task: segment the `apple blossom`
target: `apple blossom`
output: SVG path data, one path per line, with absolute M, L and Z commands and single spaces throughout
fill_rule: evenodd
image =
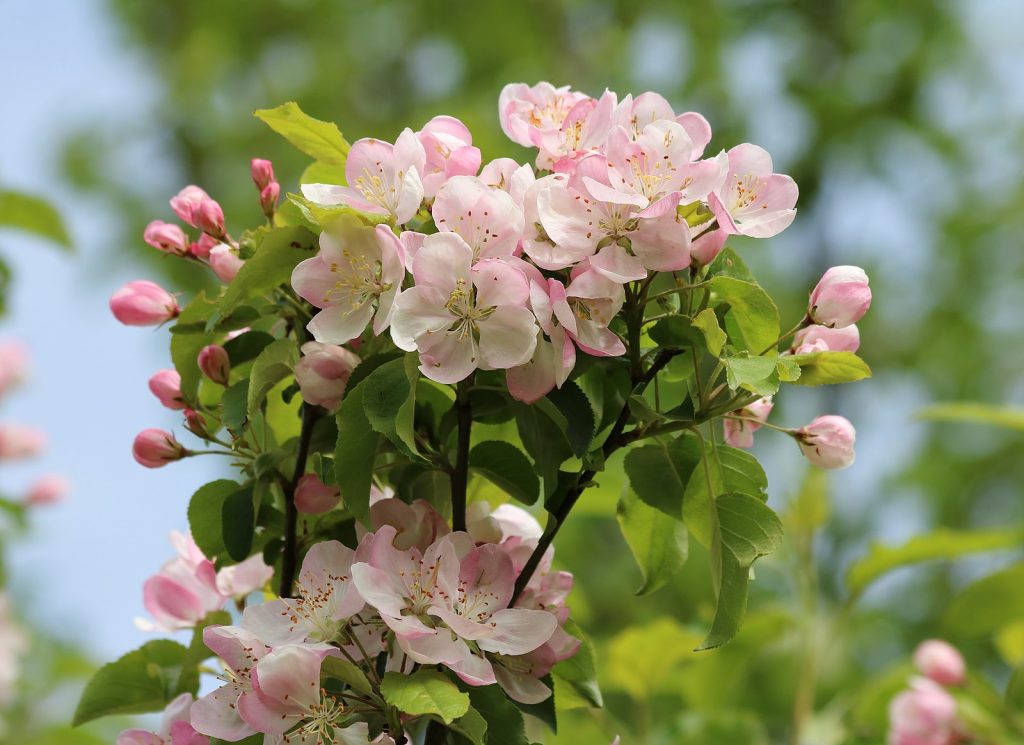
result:
M 941 685 L 950 686 L 960 686 L 966 681 L 966 665 L 963 657 L 958 650 L 947 642 L 937 639 L 931 639 L 923 642 L 915 649 L 913 656 L 914 664 L 921 674 Z
M 628 96 L 623 99 L 616 117 L 618 123 L 627 128 L 633 138 L 638 138 L 647 125 L 663 120 L 673 120 L 682 126 L 692 143 L 694 157 L 700 157 L 711 138 L 711 128 L 705 117 L 695 112 L 687 112 L 676 115 L 671 106 L 659 93 L 649 91 L 632 98 Z
M 207 418 L 203 413 L 187 406 L 183 411 L 184 417 L 184 422 L 186 429 L 197 436 L 204 439 L 208 439 L 210 430 L 207 424 Z
M 110 309 L 117 320 L 126 325 L 137 326 L 157 325 L 177 317 L 180 312 L 180 308 L 175 297 L 155 283 L 144 280 L 137 280 L 126 284 L 115 292 L 110 299 Z
M 179 226 L 158 220 L 154 220 L 148 224 L 144 232 L 144 239 L 146 243 L 164 252 L 175 255 L 182 256 L 188 253 L 188 240 L 184 232 Z
M 395 528 L 396 534 L 391 544 L 400 551 L 414 547 L 423 552 L 439 538 L 450 533 L 447 521 L 433 506 L 424 500 L 420 499 L 407 503 L 400 499 L 392 497 L 377 500 L 370 507 L 370 524 L 375 532 L 386 525 Z M 361 539 L 366 532 L 358 526 L 357 534 Z
M 799 330 L 795 335 L 791 351 L 795 354 L 803 354 L 827 351 L 843 351 L 856 352 L 860 345 L 860 338 L 859 331 L 856 325 L 852 324 L 841 328 L 831 328 L 820 325 L 810 325 Z
M 295 366 L 295 376 L 305 402 L 332 410 L 340 406 L 349 377 L 360 361 L 359 357 L 350 351 L 339 346 L 314 342 L 306 342 L 302 347 L 303 356 Z
M 728 171 L 721 186 L 714 190 L 708 201 L 721 229 L 727 234 L 737 234 L 760 238 L 772 237 L 786 229 L 795 217 L 798 188 L 790 176 L 773 173 L 772 157 L 763 149 L 753 144 L 741 144 L 729 150 L 727 155 Z
M 235 277 L 245 262 L 239 257 L 237 249 L 226 243 L 219 243 L 209 250 L 208 259 L 211 268 L 216 276 L 224 283 L 230 283 Z
M 47 474 L 36 480 L 30 487 L 25 497 L 25 503 L 34 506 L 40 506 L 54 504 L 63 500 L 70 488 L 68 480 L 62 476 L 55 474 Z
M 330 510 L 340 504 L 340 492 L 337 487 L 324 484 L 318 475 L 314 473 L 303 474 L 298 482 L 294 496 L 295 504 L 299 512 L 312 515 L 321 514 Z
M 210 736 L 229 741 L 237 741 L 254 734 L 256 730 L 244 721 L 239 714 L 240 697 L 253 695 L 252 675 L 255 665 L 271 650 L 259 638 L 242 628 L 233 626 L 208 626 L 203 631 L 203 642 L 224 662 L 224 672 L 220 679 L 224 684 L 194 703 L 191 710 L 191 723 L 196 730 Z
M 589 98 L 585 94 L 571 90 L 569 86 L 556 87 L 546 82 L 541 82 L 531 87 L 523 83 L 512 83 L 505 86 L 500 93 L 498 106 L 500 124 L 503 131 L 512 141 L 527 147 L 534 146 L 540 134 L 560 130 L 567 116 L 576 104 Z
M 191 709 L 193 705 L 193 696 L 189 693 L 183 693 L 171 701 L 165 709 L 161 718 L 160 728 L 155 732 L 138 729 L 125 730 L 117 738 L 116 745 L 209 745 L 209 738 L 196 732 L 191 723 Z
M 734 413 L 743 419 L 734 419 L 728 418 L 723 420 L 724 441 L 732 447 L 745 448 L 753 448 L 753 433 L 761 428 L 761 423 L 766 421 L 774 405 L 771 397 L 766 397 L 758 400 Z
M 431 211 L 439 231 L 452 232 L 460 236 L 473 251 L 474 261 L 481 259 L 511 257 L 523 231 L 524 220 L 523 213 L 509 193 L 499 189 L 493 189 L 476 176 L 455 176 L 448 180 L 438 192 Z
M 201 204 L 211 198 L 201 187 L 190 185 L 184 188 L 174 197 L 169 201 L 172 209 L 180 219 L 192 227 L 198 227 L 196 214 Z
M 267 187 L 270 183 L 275 181 L 273 165 L 271 161 L 265 159 L 253 158 L 250 162 L 250 172 L 252 180 L 257 189 L 261 191 Z
M 819 416 L 809 424 L 794 432 L 803 453 L 811 463 L 826 469 L 843 469 L 853 464 L 855 457 L 854 446 L 856 433 L 852 424 L 844 417 L 832 415 Z
M 488 186 L 508 192 L 516 204 L 522 207 L 526 192 L 536 180 L 536 176 L 532 168 L 527 164 L 521 165 L 511 158 L 498 158 L 484 165 L 479 174 L 480 179 Z
M 321 234 L 319 254 L 297 265 L 291 276 L 291 284 L 301 297 L 322 310 L 313 317 L 308 328 L 316 340 L 325 343 L 342 344 L 361 335 L 372 319 L 374 334 L 381 334 L 390 323 L 394 303 L 405 277 L 402 243 L 387 226 L 367 227 L 354 220 L 338 220 L 329 231 Z
M 177 441 L 172 433 L 160 429 L 150 428 L 139 433 L 135 438 L 132 449 L 133 456 L 138 463 L 148 468 L 159 468 L 170 462 L 178 460 L 188 455 L 188 451 Z
M 810 295 L 808 315 L 814 322 L 832 328 L 843 328 L 859 321 L 869 308 L 872 298 L 867 275 L 861 268 L 854 266 L 835 266 L 826 271 Z
M 0 461 L 19 460 L 34 457 L 41 453 L 46 443 L 46 435 L 36 427 L 7 422 L 9 423 L 0 423 Z
M 195 221 L 195 226 L 207 234 L 219 240 L 223 240 L 226 236 L 225 229 L 225 220 L 223 211 L 219 203 L 211 199 L 203 199 L 192 213 Z
M 204 347 L 200 352 L 197 359 L 197 363 L 203 374 L 213 382 L 223 386 L 228 385 L 231 368 L 230 360 L 227 352 L 223 346 L 216 344 L 212 344 Z
M 172 369 L 163 369 L 151 376 L 148 382 L 148 387 L 164 407 L 174 410 L 181 410 L 186 408 L 181 389 L 181 379 L 179 373 Z
M 189 252 L 191 256 L 197 260 L 205 263 L 209 263 L 211 253 L 214 248 L 220 245 L 220 241 L 207 234 L 203 233 L 197 240 L 189 245 Z
M 481 160 L 480 150 L 472 145 L 472 136 L 467 127 L 458 119 L 448 116 L 435 116 L 416 135 L 424 149 L 426 158 L 422 178 L 425 197 L 430 198 L 435 196 L 439 188 L 451 177 L 462 175 L 475 175 L 480 168 Z
M 5 340 L 0 343 L 0 398 L 9 390 L 22 382 L 26 378 L 28 367 L 28 355 L 27 351 L 22 343 L 14 340 Z
M 277 207 L 277 204 L 280 197 L 280 184 L 276 181 L 270 183 L 260 191 L 259 198 L 259 202 L 261 210 L 268 219 L 272 219 Z
M 394 145 L 372 138 L 359 139 L 352 145 L 345 163 L 346 186 L 323 184 L 304 184 L 301 191 L 308 200 L 322 204 L 345 204 L 356 209 L 373 214 L 388 215 L 401 225 L 407 222 L 418 212 L 424 195 L 422 179 L 426 161 L 426 154 L 422 145 L 412 130 L 406 128 L 399 136 Z
M 216 581 L 216 569 L 213 563 L 205 557 L 189 535 L 173 532 L 171 538 L 178 554 L 166 563 L 159 572 L 145 581 L 143 588 L 143 605 L 156 622 L 156 627 L 168 631 L 193 627 L 209 613 L 222 607 L 226 598 L 218 591 Z
M 910 688 L 897 695 L 891 702 L 889 708 L 890 727 L 887 741 L 888 745 L 952 745 L 960 739 L 957 733 L 956 701 L 949 693 L 934 681 L 924 678 L 916 678 L 911 681 Z
M 532 143 L 539 151 L 536 162 L 538 167 L 561 172 L 572 172 L 577 162 L 586 155 L 600 151 L 604 146 L 613 123 L 613 119 L 617 105 L 617 95 L 607 89 L 599 99 L 583 98 L 570 109 L 558 129 L 530 130 Z

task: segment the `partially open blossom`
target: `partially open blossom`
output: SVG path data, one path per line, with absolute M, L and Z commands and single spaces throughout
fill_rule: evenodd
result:
M 960 740 L 957 731 L 956 702 L 951 694 L 932 680 L 924 678 L 914 678 L 909 689 L 898 694 L 891 702 L 889 708 L 890 727 L 887 740 L 888 745 L 952 745 Z
M 208 259 L 211 268 L 216 276 L 224 283 L 230 283 L 244 264 L 244 260 L 240 258 L 237 249 L 226 243 L 220 243 L 209 250 Z
M 752 144 L 741 144 L 729 150 L 727 156 L 728 171 L 723 184 L 709 196 L 709 205 L 725 234 L 736 234 L 762 238 L 774 236 L 788 227 L 795 217 L 798 187 L 791 177 L 773 173 L 772 158 L 764 149 Z
M 154 282 L 143 280 L 128 282 L 111 296 L 109 303 L 111 311 L 117 320 L 126 325 L 135 326 L 158 325 L 174 318 L 180 313 L 180 308 L 175 297 Z
M 34 506 L 40 506 L 54 504 L 63 500 L 70 488 L 69 483 L 66 478 L 56 474 L 47 474 L 36 480 L 30 487 L 25 497 L 25 503 Z
M 140 432 L 135 438 L 132 449 L 133 456 L 138 463 L 148 468 L 159 468 L 170 462 L 179 460 L 187 455 L 188 451 L 177 441 L 172 433 L 159 429 L 151 428 Z
M 123 731 L 116 740 L 116 745 L 209 745 L 209 738 L 196 732 L 191 723 L 191 711 L 194 699 L 190 693 L 183 693 L 168 704 L 162 715 L 159 728 L 156 732 L 139 729 L 131 729 Z
M 196 214 L 202 202 L 210 199 L 208 194 L 200 187 L 193 185 L 189 185 L 184 188 L 174 197 L 170 201 L 171 208 L 181 220 L 192 227 L 198 227 Z
M 149 378 L 148 385 L 149 389 L 157 398 L 164 407 L 174 410 L 182 410 L 186 408 L 186 404 L 183 399 L 181 388 L 181 378 L 177 371 L 172 369 L 165 369 L 159 371 Z
M 340 503 L 340 492 L 337 487 L 325 484 L 316 473 L 309 473 L 303 475 L 297 484 L 294 496 L 295 505 L 299 512 L 306 514 L 321 514 L 332 509 Z
M 794 337 L 792 348 L 793 354 L 804 354 L 829 351 L 843 351 L 856 352 L 860 345 L 860 337 L 858 327 L 853 324 L 840 328 L 832 328 L 814 324 L 799 330 Z
M 260 639 L 250 632 L 237 626 L 208 626 L 202 631 L 205 645 L 222 660 L 225 668 L 224 685 L 196 701 L 192 706 L 191 721 L 196 730 L 217 738 L 233 742 L 255 734 L 256 730 L 241 718 L 238 705 L 241 697 L 253 694 L 252 675 L 255 666 L 270 650 Z
M 480 168 L 481 160 L 480 150 L 472 145 L 472 136 L 467 127 L 459 120 L 452 116 L 435 116 L 416 134 L 425 152 L 425 164 L 422 179 L 424 194 L 428 199 L 435 196 L 439 188 L 451 177 L 461 175 L 475 175 Z
M 237 564 L 222 568 L 216 575 L 216 588 L 226 598 L 242 598 L 263 587 L 273 577 L 273 568 L 264 563 L 262 554 L 258 553 Z
M 34 427 L 12 423 L 0 423 L 0 461 L 18 460 L 37 456 L 44 448 L 46 441 L 46 436 L 42 431 Z
M 305 402 L 332 410 L 340 406 L 349 377 L 360 361 L 357 355 L 339 346 L 314 342 L 308 342 L 302 346 L 303 357 L 296 363 L 295 376 Z
M 833 415 L 819 416 L 794 434 L 805 456 L 813 464 L 826 469 L 843 469 L 853 464 L 855 457 L 854 447 L 856 434 L 853 425 L 844 417 Z
M 937 639 L 932 639 L 922 642 L 915 650 L 913 656 L 914 664 L 922 675 L 944 686 L 955 686 L 962 685 L 966 679 L 966 664 L 963 657 L 957 649 L 947 642 Z
M 21 342 L 13 340 L 0 341 L 0 398 L 4 395 L 8 390 L 22 382 L 27 374 L 29 360 L 27 350 Z
M 499 97 L 499 121 L 503 131 L 511 140 L 526 147 L 533 147 L 544 133 L 557 132 L 561 129 L 570 111 L 576 104 L 589 98 L 586 94 L 571 90 L 569 86 L 556 87 L 546 82 L 541 82 L 531 87 L 523 83 L 512 83 L 505 86 Z
M 857 322 L 864 316 L 870 306 L 872 297 L 867 275 L 861 268 L 854 266 L 835 266 L 826 271 L 810 295 L 808 315 L 816 323 L 832 328 L 842 328 Z
M 231 368 L 230 358 L 224 347 L 218 344 L 212 344 L 204 347 L 198 355 L 197 362 L 202 373 L 213 382 L 223 386 L 228 385 Z
M 154 220 L 148 224 L 144 232 L 144 239 L 147 244 L 167 253 L 181 256 L 187 254 L 189 242 L 184 232 L 179 226 L 158 220 Z
M 250 162 L 250 167 L 251 177 L 257 189 L 261 191 L 267 187 L 271 182 L 275 181 L 275 177 L 272 163 L 270 160 L 254 158 Z
M 762 427 L 762 422 L 766 421 L 773 407 L 772 397 L 764 397 L 733 413 L 743 419 L 723 419 L 724 441 L 731 446 L 741 448 L 753 448 L 753 433 Z
M 225 238 L 225 220 L 223 211 L 219 203 L 212 199 L 205 199 L 200 202 L 193 215 L 197 228 L 219 240 Z

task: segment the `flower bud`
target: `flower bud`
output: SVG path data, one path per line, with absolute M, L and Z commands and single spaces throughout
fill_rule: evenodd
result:
M 208 257 L 211 269 L 222 282 L 229 283 L 234 279 L 244 262 L 230 245 L 221 242 L 211 250 Z
M 40 506 L 53 504 L 61 502 L 71 487 L 64 477 L 54 474 L 49 474 L 41 477 L 31 486 L 25 498 L 25 503 L 32 506 Z
M 843 469 L 853 464 L 855 457 L 854 447 L 856 434 L 853 425 L 844 417 L 833 415 L 825 415 L 817 418 L 795 433 L 804 456 L 813 464 L 826 469 Z
M 209 196 L 203 189 L 194 185 L 189 185 L 183 189 L 174 197 L 170 201 L 171 208 L 181 220 L 192 227 L 198 227 L 196 213 L 203 200 L 208 200 Z
M 956 726 L 956 702 L 952 695 L 932 680 L 916 677 L 911 683 L 911 688 L 897 695 L 891 702 L 889 708 L 890 729 L 887 742 L 891 745 L 948 745 L 958 740 Z
M 188 451 L 177 441 L 172 433 L 160 429 L 152 428 L 140 432 L 134 440 L 132 450 L 133 456 L 138 463 L 148 468 L 159 468 L 170 462 L 178 460 L 188 455 Z
M 251 160 L 251 177 L 257 189 L 261 191 L 265 189 L 269 184 L 275 180 L 273 167 L 271 161 L 263 159 L 255 158 Z
M 858 327 L 854 324 L 840 328 L 831 328 L 820 325 L 813 325 L 805 327 L 796 333 L 791 351 L 795 354 L 805 354 L 828 351 L 843 351 L 856 352 L 860 345 L 860 337 Z
M 157 372 L 149 379 L 148 384 L 150 390 L 167 409 L 180 410 L 186 408 L 181 391 L 181 379 L 176 370 L 165 369 Z
M 259 199 L 262 213 L 269 218 L 272 218 L 275 212 L 280 193 L 280 184 L 276 181 L 269 184 L 261 190 Z
M 223 211 L 219 203 L 211 199 L 203 199 L 194 213 L 196 222 L 196 226 L 204 232 L 219 240 L 225 238 L 225 221 Z
M 188 253 L 188 241 L 184 232 L 179 226 L 158 220 L 154 220 L 148 224 L 144 232 L 144 239 L 146 243 L 164 252 L 180 256 Z
M 202 439 L 208 439 L 209 433 L 205 416 L 201 413 L 191 408 L 185 408 L 183 412 L 185 421 L 185 427 L 196 436 Z
M 962 685 L 966 679 L 966 664 L 960 652 L 947 642 L 936 639 L 923 641 L 916 649 L 913 655 L 913 661 L 918 670 L 925 676 L 942 685 L 953 686 Z
M 189 251 L 194 258 L 205 263 L 209 263 L 212 249 L 220 245 L 219 241 L 204 232 L 195 243 L 190 244 Z
M 9 340 L 0 343 L 0 396 L 4 395 L 8 390 L 22 382 L 27 374 L 29 363 L 28 353 L 24 345 L 17 341 Z
M 110 299 L 110 309 L 117 320 L 126 325 L 135 326 L 156 325 L 175 318 L 180 312 L 180 308 L 175 297 L 155 283 L 144 280 L 137 280 L 126 284 L 115 292 Z
M 37 456 L 45 446 L 46 440 L 45 434 L 40 430 L 34 427 L 11 423 L 0 424 L 0 461 L 25 459 Z
M 735 413 L 745 419 L 723 419 L 723 430 L 725 442 L 732 447 L 745 448 L 753 448 L 753 433 L 758 430 L 767 419 L 773 407 L 772 397 L 765 397 L 754 402 Z
M 229 356 L 224 347 L 216 344 L 212 344 L 203 348 L 198 355 L 198 364 L 200 369 L 209 379 L 218 384 L 226 387 L 228 383 L 231 367 Z
M 808 312 L 809 317 L 816 323 L 832 328 L 840 328 L 848 326 L 860 320 L 869 308 L 871 301 L 871 294 L 868 277 L 861 268 L 853 266 L 836 266 L 826 271 L 811 294 Z
M 305 402 L 314 405 L 319 405 L 331 410 L 339 406 L 343 398 L 347 382 L 352 371 L 360 361 L 358 356 L 339 346 L 307 341 L 302 348 L 303 356 L 296 365 L 295 376 Z
M 309 473 L 302 476 L 297 484 L 294 496 L 295 505 L 299 512 L 312 515 L 324 513 L 332 509 L 340 503 L 340 492 L 337 487 L 327 485 L 314 473 Z

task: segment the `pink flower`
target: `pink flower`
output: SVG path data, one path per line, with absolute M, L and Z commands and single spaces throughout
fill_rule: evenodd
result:
M 197 363 L 202 373 L 213 382 L 223 386 L 228 385 L 231 368 L 230 359 L 227 352 L 223 346 L 216 344 L 212 344 L 204 347 L 200 352 L 197 359 Z
M 487 186 L 481 179 L 474 176 L 455 176 L 448 180 L 439 190 L 432 208 L 432 214 L 439 231 L 452 232 L 460 236 L 472 250 L 474 260 L 492 258 L 504 258 L 512 256 L 523 232 L 524 222 L 523 212 L 507 192 Z
M 196 242 L 191 243 L 189 247 L 190 254 L 196 259 L 205 263 L 209 263 L 211 251 L 220 244 L 220 241 L 204 233 L 203 233 Z
M 181 388 L 181 378 L 175 369 L 165 369 L 157 372 L 149 379 L 148 384 L 150 390 L 157 398 L 164 407 L 173 410 L 182 410 L 186 408 L 186 404 L 183 399 Z
M 480 150 L 472 145 L 472 136 L 467 127 L 458 119 L 448 116 L 435 116 L 416 135 L 424 149 L 426 158 L 422 178 L 425 196 L 430 198 L 437 194 L 438 189 L 451 177 L 461 175 L 474 176 L 480 168 L 481 160 Z
M 144 232 L 144 239 L 146 243 L 166 253 L 182 256 L 188 253 L 188 240 L 184 232 L 179 226 L 158 220 L 154 220 L 148 224 Z
M 540 168 L 569 173 L 573 171 L 579 160 L 589 154 L 599 152 L 604 148 L 613 124 L 613 119 L 617 105 L 617 96 L 607 89 L 599 99 L 585 98 L 576 103 L 568 113 L 558 130 L 531 130 L 532 144 L 540 149 L 535 163 Z
M 54 504 L 63 500 L 70 488 L 70 484 L 64 477 L 54 474 L 49 474 L 41 477 L 31 486 L 25 498 L 25 503 L 34 506 L 38 506 Z
M 946 690 L 932 680 L 921 678 L 911 680 L 911 688 L 899 694 L 891 701 L 889 708 L 890 727 L 887 742 L 891 745 L 951 745 L 958 741 L 956 714 L 956 701 Z
M 729 446 L 740 448 L 753 448 L 753 433 L 761 428 L 761 423 L 766 421 L 773 407 L 772 397 L 764 397 L 733 413 L 746 418 L 745 420 L 723 419 L 724 440 Z
M 568 335 L 582 351 L 595 356 L 619 356 L 625 353 L 625 345 L 607 326 L 618 313 L 624 302 L 624 291 L 622 286 L 584 264 L 580 264 L 572 272 L 570 285 L 562 291 L 560 287 L 549 283 L 553 320 L 564 327 Z
M 164 710 L 159 730 L 155 732 L 137 729 L 124 730 L 117 738 L 116 745 L 209 745 L 209 738 L 196 732 L 191 723 L 191 711 L 194 699 L 190 693 L 184 693 L 171 701 Z
M 661 95 L 654 92 L 645 92 L 633 99 L 627 96 L 620 105 L 616 116 L 618 123 L 625 127 L 635 139 L 639 137 L 647 125 L 663 120 L 673 120 L 682 126 L 693 144 L 693 154 L 695 158 L 700 156 L 711 139 L 711 128 L 706 119 L 698 113 L 688 112 L 676 116 L 670 104 Z
M 276 181 L 270 183 L 260 191 L 259 198 L 259 202 L 261 210 L 265 216 L 272 219 L 275 212 L 280 195 L 280 184 Z
M 934 639 L 923 641 L 914 651 L 913 660 L 916 667 L 923 675 L 941 685 L 950 686 L 960 686 L 966 681 L 966 664 L 963 657 L 957 649 L 945 641 Z
M 295 376 L 305 402 L 312 405 L 318 405 L 331 410 L 336 409 L 341 403 L 349 377 L 360 361 L 359 357 L 350 351 L 339 346 L 314 342 L 307 342 L 301 347 L 303 356 L 296 365 Z
M 213 692 L 201 698 L 192 705 L 191 722 L 196 731 L 227 741 L 238 741 L 257 732 L 239 716 L 240 697 L 253 695 L 252 674 L 255 666 L 270 650 L 259 638 L 242 628 L 234 626 L 208 626 L 203 631 L 203 640 L 207 647 L 223 660 L 226 670 L 222 679 L 225 683 Z
M 0 398 L 13 387 L 21 383 L 27 375 L 29 360 L 28 352 L 22 343 L 14 340 L 6 340 L 0 343 Z
M 405 550 L 414 547 L 423 552 L 439 538 L 451 532 L 446 521 L 426 500 L 419 499 L 409 503 L 394 497 L 380 499 L 373 503 L 370 510 L 370 524 L 375 532 L 385 526 L 395 527 L 396 533 L 392 543 L 398 550 Z M 361 541 L 366 531 L 357 525 L 357 534 Z
M 407 127 L 393 144 L 370 138 L 362 139 L 353 144 L 347 158 L 345 167 L 347 186 L 324 184 L 308 184 L 302 186 L 302 193 L 309 200 L 322 204 L 346 204 L 355 209 L 374 214 L 390 215 L 399 225 L 408 222 L 418 211 L 424 195 L 424 188 L 421 178 L 425 168 L 426 152 L 415 134 Z
M 299 512 L 312 515 L 321 514 L 329 511 L 340 503 L 340 490 L 335 486 L 325 484 L 316 473 L 309 473 L 303 475 L 298 482 L 294 496 L 295 503 Z
M 216 579 L 217 591 L 227 598 L 242 598 L 265 586 L 273 576 L 273 568 L 265 564 L 261 554 L 256 554 L 238 564 L 225 567 L 217 572 Z
M 419 352 L 422 374 L 440 383 L 453 383 L 463 379 L 476 369 L 506 369 L 523 363 L 532 356 L 536 343 L 536 323 L 533 314 L 525 306 L 529 293 L 529 285 L 522 271 L 501 259 L 486 259 L 473 264 L 473 250 L 457 233 L 439 233 L 427 237 L 413 262 L 414 287 L 403 292 L 397 301 L 391 331 L 394 342 L 400 349 Z
M 537 138 L 543 133 L 560 131 L 569 113 L 577 103 L 590 99 L 585 94 L 573 91 L 567 86 L 557 88 L 546 82 L 541 82 L 532 87 L 522 83 L 506 84 L 499 97 L 499 119 L 503 132 L 513 141 L 525 147 L 533 147 Z
M 697 234 L 690 245 L 690 255 L 692 260 L 703 266 L 711 264 L 721 251 L 728 237 L 726 231 L 720 228 L 709 231 L 710 223 L 693 230 Z
M 524 198 L 527 190 L 537 180 L 532 166 L 521 164 L 509 158 L 500 158 L 491 161 L 484 166 L 480 172 L 480 178 L 486 185 L 509 193 L 516 205 L 522 207 Z
M 320 251 L 315 257 L 301 261 L 292 273 L 291 283 L 300 296 L 321 310 L 307 326 L 318 342 L 342 344 L 360 336 L 372 319 L 374 334 L 380 334 L 390 323 L 394 303 L 405 276 L 402 243 L 387 226 L 365 227 L 355 220 L 342 220 L 320 236 Z
M 170 206 L 179 218 L 192 227 L 198 227 L 196 213 L 203 202 L 210 199 L 209 195 L 200 187 L 193 185 L 189 185 L 181 190 L 177 195 L 170 200 Z
M 195 222 L 195 226 L 207 234 L 219 240 L 226 238 L 224 213 L 219 203 L 211 199 L 203 199 L 193 213 L 193 218 Z
M 157 574 L 146 580 L 143 587 L 143 602 L 146 609 L 153 618 L 157 627 L 169 632 L 180 629 L 193 627 L 209 613 L 223 607 L 226 599 L 217 589 L 217 573 L 213 563 L 204 556 L 189 534 L 172 532 L 171 539 L 178 555 L 165 564 Z
M 751 144 L 742 144 L 728 150 L 728 173 L 723 184 L 710 195 L 709 204 L 721 228 L 727 234 L 738 234 L 761 238 L 771 237 L 785 230 L 795 218 L 795 206 L 799 190 L 790 176 L 773 173 L 772 157 L 763 149 Z
M 187 456 L 188 452 L 175 438 L 173 434 L 161 429 L 151 428 L 140 432 L 135 438 L 132 449 L 133 456 L 138 463 L 148 468 L 158 468 Z
M 221 282 L 230 283 L 234 278 L 245 262 L 240 258 L 236 249 L 227 243 L 219 243 L 209 251 L 208 258 L 211 269 Z
M 42 431 L 34 427 L 12 423 L 1 423 L 0 428 L 0 461 L 20 460 L 35 457 L 42 451 L 46 443 L 46 436 Z
M 116 291 L 110 299 L 109 306 L 115 318 L 123 324 L 133 326 L 158 325 L 174 318 L 180 313 L 180 308 L 175 297 L 155 283 L 144 280 L 139 280 L 128 283 Z
M 543 531 L 537 519 L 529 512 L 510 503 L 502 504 L 493 509 L 487 501 L 480 501 L 471 503 L 467 511 L 468 531 L 477 543 L 501 543 L 507 539 L 516 538 L 536 542 L 541 536 Z
M 818 325 L 807 326 L 796 333 L 791 350 L 793 354 L 804 354 L 828 351 L 843 351 L 856 352 L 860 345 L 860 338 L 859 331 L 855 324 L 840 328 L 830 328 L 826 326 Z
M 861 268 L 853 266 L 835 266 L 826 271 L 812 292 L 810 298 L 808 314 L 814 322 L 831 328 L 843 328 L 860 320 L 869 308 L 872 297 L 867 275 Z
M 853 425 L 844 417 L 832 415 L 818 417 L 795 433 L 803 453 L 812 464 L 828 469 L 843 469 L 853 464 L 855 457 L 854 447 L 856 434 Z
M 257 189 L 261 191 L 267 187 L 271 182 L 275 181 L 273 166 L 270 160 L 254 158 L 250 162 L 251 177 Z

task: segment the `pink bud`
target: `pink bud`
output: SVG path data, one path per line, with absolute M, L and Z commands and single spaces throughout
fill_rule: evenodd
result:
M 46 436 L 42 431 L 34 427 L 12 423 L 0 424 L 0 461 L 25 459 L 37 456 L 45 448 Z
M 856 433 L 852 424 L 844 417 L 832 415 L 818 417 L 795 433 L 804 456 L 813 464 L 826 469 L 843 469 L 853 464 L 855 457 L 854 445 Z
M 840 328 L 830 328 L 826 326 L 818 325 L 807 326 L 796 333 L 791 351 L 795 354 L 805 354 L 828 351 L 843 351 L 856 352 L 860 345 L 860 337 L 858 327 L 854 324 Z
M 9 340 L 0 343 L 0 396 L 2 396 L 11 388 L 22 382 L 26 378 L 29 362 L 28 353 L 24 345 L 17 341 Z
M 810 296 L 808 314 L 814 322 L 832 328 L 841 328 L 859 321 L 869 308 L 871 301 L 871 294 L 868 277 L 861 268 L 853 266 L 836 266 L 826 271 Z
M 192 227 L 199 227 L 196 217 L 196 213 L 203 200 L 208 200 L 209 196 L 203 189 L 194 185 L 189 185 L 180 191 L 175 197 L 170 200 L 170 206 L 180 219 Z
M 170 462 L 179 460 L 189 453 L 175 438 L 173 434 L 161 429 L 151 428 L 140 432 L 135 438 L 132 450 L 135 460 L 140 464 L 148 468 L 159 468 Z
M 234 279 L 244 262 L 230 245 L 221 242 L 209 252 L 209 263 L 212 270 L 222 282 L 229 283 Z
M 180 410 L 186 407 L 181 390 L 181 379 L 177 371 L 170 369 L 165 369 L 157 372 L 149 379 L 148 387 L 164 407 L 174 410 Z
M 268 217 L 273 217 L 276 208 L 280 193 L 280 184 L 274 181 L 261 190 L 259 199 L 262 212 Z
M 184 232 L 179 226 L 158 220 L 154 220 L 148 224 L 144 232 L 144 239 L 146 243 L 164 252 L 180 256 L 188 253 L 188 241 Z
M 231 367 L 229 356 L 224 347 L 216 344 L 212 344 L 203 348 L 198 355 L 198 364 L 200 369 L 209 379 L 218 384 L 226 387 L 228 383 Z
M 298 383 L 304 400 L 310 404 L 322 406 L 330 410 L 338 407 L 341 402 L 349 376 L 360 360 L 358 356 L 339 346 L 307 341 L 302 347 L 303 356 L 296 365 L 295 376 Z
M 932 680 L 942 685 L 955 686 L 962 685 L 966 679 L 966 664 L 960 652 L 947 642 L 936 639 L 931 639 L 923 642 L 917 647 L 913 655 L 914 664 L 921 673 Z
M 116 319 L 125 325 L 136 326 L 156 325 L 175 318 L 180 312 L 180 308 L 174 296 L 155 283 L 144 280 L 137 280 L 126 284 L 114 293 L 109 302 L 111 310 Z
M 302 476 L 298 482 L 294 496 L 295 503 L 299 512 L 315 515 L 324 513 L 334 508 L 340 501 L 340 492 L 337 487 L 324 484 L 317 474 L 310 473 Z
M 698 237 L 690 246 L 690 255 L 693 260 L 702 266 L 706 266 L 713 262 L 723 248 L 728 237 L 727 233 L 720 228 L 703 234 L 698 233 Z
M 189 245 L 189 251 L 193 257 L 202 262 L 209 262 L 212 249 L 221 244 L 218 240 L 207 234 L 203 233 L 196 242 Z
M 251 177 L 257 189 L 261 191 L 265 189 L 271 182 L 275 180 L 273 167 L 271 161 L 263 159 L 255 158 L 251 160 Z
M 211 199 L 203 199 L 194 213 L 196 221 L 196 226 L 204 232 L 218 239 L 223 239 L 225 236 L 225 221 L 223 211 L 219 203 Z
M 723 419 L 723 430 L 725 442 L 732 447 L 745 448 L 753 448 L 753 433 L 758 430 L 767 419 L 773 407 L 772 397 L 765 397 L 754 402 L 736 412 L 734 412 L 745 419 Z
M 911 681 L 911 688 L 899 694 L 891 701 L 889 708 L 890 729 L 887 742 L 891 745 L 951 745 L 958 740 L 956 724 L 956 700 L 945 690 L 930 679 L 916 678 Z
M 69 482 L 64 477 L 54 474 L 49 474 L 41 477 L 31 486 L 25 498 L 25 503 L 34 506 L 40 506 L 54 504 L 62 501 L 70 488 Z
M 207 439 L 209 432 L 204 415 L 192 408 L 184 408 L 185 427 L 191 432 L 202 439 Z

